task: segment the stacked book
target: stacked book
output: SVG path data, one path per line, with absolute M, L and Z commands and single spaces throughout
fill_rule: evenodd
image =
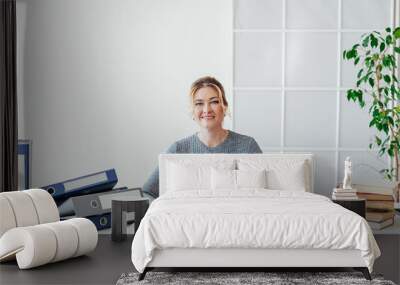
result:
M 355 189 L 348 189 L 338 188 L 334 188 L 332 195 L 332 199 L 337 200 L 354 200 L 358 199 L 357 194 L 357 190 Z
M 394 207 L 395 195 L 394 189 L 390 187 L 380 187 L 361 185 L 357 185 L 357 197 L 366 199 L 366 219 L 370 225 L 371 228 L 378 230 L 393 225 L 394 221 L 395 213 Z

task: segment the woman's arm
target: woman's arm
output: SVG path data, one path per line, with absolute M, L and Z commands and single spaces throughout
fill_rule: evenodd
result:
M 253 137 L 252 139 L 251 137 L 249 148 L 249 153 L 262 153 L 262 151 L 258 144 Z
M 145 196 L 151 200 L 152 197 L 154 199 L 158 197 L 159 181 L 159 170 L 158 165 L 155 170 L 152 172 L 150 176 L 144 184 L 142 188 L 143 191 Z
M 150 176 L 144 184 L 142 188 L 144 195 L 152 200 L 151 198 L 156 199 L 159 195 L 159 167 L 157 166 L 155 170 L 152 172 Z M 174 143 L 163 153 L 176 153 L 177 151 L 177 145 L 178 144 Z

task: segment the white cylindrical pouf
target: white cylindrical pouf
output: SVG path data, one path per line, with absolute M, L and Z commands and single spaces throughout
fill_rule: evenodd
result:
M 46 191 L 42 189 L 29 189 L 22 192 L 29 195 L 33 202 L 39 219 L 39 224 L 55 222 L 60 220 L 59 215 L 58 209 L 54 200 L 52 196 Z
M 39 225 L 35 225 L 37 226 L 21 227 L 12 229 L 5 233 L 0 240 L 0 257 L 17 254 L 16 255 L 17 262 L 20 269 L 26 269 L 39 266 L 51 262 L 56 254 L 57 244 L 56 236 L 52 230 L 46 227 Z
M 17 227 L 20 227 L 36 225 L 39 223 L 38 216 L 37 212 L 32 200 L 29 195 L 25 194 L 24 191 L 15 191 L 11 192 L 4 192 L 0 194 L 9 201 L 14 213 Z
M 76 252 L 78 248 L 78 234 L 75 229 L 70 223 L 66 223 L 65 221 L 60 221 L 62 222 L 57 222 L 40 225 L 46 227 L 52 230 L 56 236 L 57 242 L 57 248 L 55 256 L 51 262 L 55 262 L 73 257 Z
M 0 238 L 6 232 L 10 229 L 17 227 L 14 213 L 9 201 L 4 197 L 0 194 Z
M 64 222 L 70 223 L 76 230 L 78 234 L 78 238 L 79 240 L 78 244 L 78 248 L 74 256 L 74 257 L 85 254 L 95 249 L 97 245 L 98 239 L 98 234 L 97 229 L 93 222 L 87 219 L 83 218 L 73 218 Z

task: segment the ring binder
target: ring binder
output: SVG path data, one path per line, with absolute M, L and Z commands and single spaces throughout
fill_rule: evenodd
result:
M 113 188 L 117 183 L 118 179 L 114 168 L 107 170 L 68 180 L 42 187 L 42 188 L 50 193 L 55 200 L 59 200 L 78 195 L 93 193 L 102 191 Z

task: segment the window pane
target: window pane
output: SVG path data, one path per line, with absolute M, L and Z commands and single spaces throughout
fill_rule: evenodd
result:
M 336 0 L 287 0 L 287 15 L 286 13 L 287 21 L 287 28 L 294 28 L 305 29 L 309 28 L 320 29 L 337 29 L 338 1 Z
M 235 128 L 238 132 L 255 137 L 260 147 L 276 147 L 280 145 L 281 130 L 281 93 L 272 91 L 235 91 Z
M 281 33 L 236 33 L 235 38 L 235 85 L 240 87 L 251 86 L 281 86 L 281 70 L 282 66 L 281 55 L 282 51 L 281 42 Z

